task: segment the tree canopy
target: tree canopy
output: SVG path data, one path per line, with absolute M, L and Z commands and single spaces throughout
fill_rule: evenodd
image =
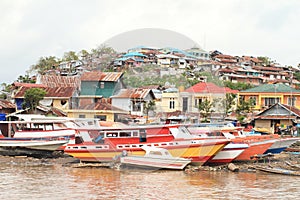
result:
M 25 91 L 24 99 L 23 108 L 28 108 L 31 110 L 29 111 L 35 112 L 38 105 L 39 105 L 39 101 L 43 99 L 46 94 L 46 91 L 44 89 L 40 88 L 31 88 Z
M 59 59 L 54 56 L 51 56 L 47 57 L 40 57 L 40 58 L 36 64 L 31 66 L 30 71 L 37 71 L 39 74 L 43 74 L 47 71 L 56 67 L 59 63 Z

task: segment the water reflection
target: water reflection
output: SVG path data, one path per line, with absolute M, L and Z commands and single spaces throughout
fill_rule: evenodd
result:
M 1 178 L 0 187 L 1 195 L 2 199 L 109 199 L 283 199 L 294 199 L 300 196 L 299 177 L 295 177 L 278 175 L 273 175 L 262 173 L 251 173 L 213 172 L 205 171 L 192 174 L 187 174 L 181 171 L 145 171 L 141 170 L 137 171 L 130 170 L 120 171 L 103 168 L 81 168 L 63 167 L 60 165 L 45 165 L 39 166 L 19 164 L 0 163 L 0 174 Z

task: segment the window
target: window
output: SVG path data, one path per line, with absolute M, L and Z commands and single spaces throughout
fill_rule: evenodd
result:
M 293 106 L 297 105 L 296 104 L 296 97 L 288 97 L 288 105 Z
M 83 114 L 79 114 L 79 118 L 85 118 L 85 115 Z
M 188 98 L 187 97 L 183 97 L 183 101 L 182 108 L 183 112 L 186 112 L 188 108 Z
M 256 106 L 257 105 L 257 101 L 255 96 L 251 96 L 250 99 L 250 103 L 251 101 L 252 106 Z
M 195 102 L 195 107 L 198 108 L 199 106 L 205 99 L 199 98 L 197 99 L 196 97 Z
M 103 89 L 105 88 L 105 83 L 104 82 L 100 82 L 100 88 Z
M 106 115 L 95 115 L 94 117 L 95 119 L 99 119 L 101 121 L 106 121 L 107 117 L 106 119 Z
M 141 111 L 141 102 L 133 102 L 133 111 Z
M 280 102 L 280 98 L 265 98 L 264 101 L 264 106 L 267 106 L 268 107 L 273 105 L 279 102 Z
M 175 109 L 175 98 L 170 98 L 169 105 L 169 109 Z

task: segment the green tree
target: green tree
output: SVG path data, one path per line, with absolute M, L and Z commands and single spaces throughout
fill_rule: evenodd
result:
M 199 103 L 198 108 L 200 114 L 202 118 L 204 118 L 203 122 L 208 122 L 208 116 L 213 112 L 215 112 L 212 109 L 214 105 L 214 101 L 210 101 L 207 99 L 205 99 L 205 100 Z
M 224 81 L 223 83 L 225 87 L 227 87 L 234 90 L 244 90 L 249 89 L 255 87 L 251 84 L 242 82 L 233 83 L 230 81 Z
M 20 75 L 17 80 L 18 82 L 25 83 L 35 83 L 35 80 L 32 79 L 28 76 L 30 75 L 26 75 L 24 76 Z
M 11 84 L 3 83 L 1 84 L 1 88 L 2 94 L 0 96 L 1 99 L 7 99 L 8 95 L 11 94 L 13 86 Z
M 39 61 L 34 65 L 32 65 L 29 71 L 36 71 L 40 74 L 44 74 L 46 71 L 57 67 L 59 63 L 58 59 L 54 56 L 51 56 L 47 57 L 40 57 Z
M 261 56 L 256 58 L 258 59 L 263 62 L 261 63 L 266 66 L 267 66 L 273 63 L 275 61 L 272 61 L 269 57 L 265 57 Z
M 231 111 L 232 113 L 232 108 L 235 104 L 236 94 L 228 93 L 226 93 L 226 96 L 224 100 L 223 99 L 224 104 L 223 102 L 224 108 L 225 116 L 226 118 Z
M 88 51 L 83 49 L 83 51 L 82 49 L 79 53 L 80 56 L 84 58 L 90 55 Z
M 149 117 L 149 113 L 150 111 L 154 111 L 155 109 L 155 101 L 153 100 L 151 100 L 147 102 L 144 102 L 144 111 L 146 114 L 146 122 L 148 122 Z
M 246 101 L 242 99 L 241 98 L 237 106 L 236 111 L 237 114 L 237 118 L 241 124 L 246 117 L 248 113 L 252 112 L 252 110 L 254 106 L 254 100 Z
M 30 111 L 34 113 L 36 112 L 36 109 L 39 104 L 39 101 L 43 99 L 47 92 L 43 89 L 41 88 L 31 88 L 25 91 L 24 99 L 23 108 L 29 108 Z
M 78 60 L 78 55 L 77 57 L 76 52 L 72 51 L 68 51 L 70 52 L 65 52 L 63 57 L 62 60 L 65 61 L 69 61 Z
M 295 72 L 293 75 L 296 80 L 300 81 L 300 72 Z
M 93 49 L 91 50 L 92 54 L 96 55 L 98 57 L 102 57 L 104 55 L 108 55 L 106 54 L 110 55 L 118 53 L 111 47 L 106 45 L 106 44 L 102 44 L 100 45 L 95 49 Z

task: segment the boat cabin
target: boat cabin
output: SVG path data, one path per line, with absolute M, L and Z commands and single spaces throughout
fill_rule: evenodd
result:
M 13 137 L 16 132 L 28 132 L 47 131 L 58 130 L 67 129 L 67 126 L 62 122 L 39 121 L 38 121 L 1 121 L 0 124 L 0 134 L 5 137 Z

